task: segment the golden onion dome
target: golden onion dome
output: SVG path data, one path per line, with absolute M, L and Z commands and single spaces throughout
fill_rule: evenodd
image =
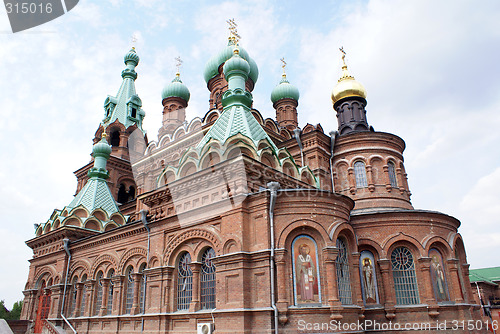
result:
M 337 84 L 333 89 L 332 94 L 332 98 L 333 104 L 340 100 L 347 97 L 360 97 L 366 100 L 366 91 L 362 84 L 355 80 L 354 77 L 349 74 L 345 60 L 345 52 L 342 57 L 343 62 L 342 71 L 342 75 Z

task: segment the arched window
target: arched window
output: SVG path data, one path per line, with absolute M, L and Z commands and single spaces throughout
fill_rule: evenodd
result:
M 178 266 L 177 293 L 177 310 L 188 310 L 192 299 L 192 271 L 190 267 L 191 262 L 191 258 L 189 253 L 183 253 L 179 260 Z
M 214 309 L 216 306 L 216 302 L 215 298 L 216 294 L 216 290 L 215 271 L 216 269 L 212 259 L 215 257 L 215 252 L 211 247 L 205 250 L 202 256 L 201 276 L 200 279 L 201 282 L 200 287 L 200 291 L 201 309 Z
M 140 267 L 138 272 L 142 274 L 141 279 L 139 293 L 140 293 L 139 296 L 140 309 L 141 313 L 144 313 L 144 291 L 146 278 L 143 272 L 146 266 L 146 263 L 143 263 Z
M 390 184 L 393 187 L 397 187 L 396 170 L 395 166 L 393 162 L 389 162 L 388 165 L 388 172 Z
M 122 204 L 128 202 L 128 195 L 124 184 L 120 184 L 117 196 L 117 202 Z
M 87 288 L 85 283 L 87 280 L 87 275 L 83 275 L 81 281 L 84 284 L 82 289 L 81 296 L 81 300 L 79 316 L 84 316 L 86 300 Z
M 116 147 L 118 147 L 120 144 L 120 134 L 118 130 L 115 130 L 111 135 L 111 141 L 110 139 L 111 146 Z
M 396 303 L 400 305 L 411 305 L 420 303 L 416 277 L 414 260 L 412 254 L 408 248 L 404 247 L 398 247 L 391 253 L 391 261 L 395 292 L 396 294 Z
M 111 315 L 112 314 L 113 300 L 114 285 L 112 279 L 114 275 L 114 269 L 112 269 L 108 272 L 108 276 L 106 277 L 110 278 L 108 292 L 107 311 L 107 315 Z
M 73 316 L 76 304 L 77 294 L 77 285 L 78 279 L 75 275 L 73 278 L 70 290 L 69 300 L 68 315 L 69 316 Z
M 438 302 L 448 301 L 449 299 L 447 283 L 444 264 L 442 258 L 441 254 L 436 248 L 431 248 L 429 251 L 429 258 L 431 258 L 430 273 L 435 297 Z
M 94 308 L 94 315 L 98 315 L 102 305 L 102 299 L 103 289 L 102 282 L 103 272 L 101 271 L 100 270 L 96 276 L 96 292 Z
M 125 308 L 125 312 L 126 314 L 130 313 L 133 304 L 134 288 L 133 267 L 131 266 L 130 265 L 127 269 L 126 274 L 126 295 Z
M 345 242 L 339 238 L 336 243 L 338 250 L 338 254 L 335 262 L 337 278 L 337 285 L 339 298 L 342 304 L 352 304 L 351 290 L 349 269 L 347 248 Z
M 354 163 L 354 171 L 356 184 L 356 188 L 365 188 L 367 187 L 367 183 L 366 170 L 364 162 L 360 161 L 358 161 Z

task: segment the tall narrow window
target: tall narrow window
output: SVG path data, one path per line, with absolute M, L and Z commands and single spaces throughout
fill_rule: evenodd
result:
M 337 282 L 338 292 L 339 298 L 342 304 L 352 304 L 351 290 L 350 281 L 349 266 L 348 261 L 347 248 L 345 242 L 341 239 L 337 239 L 336 245 L 338 249 L 338 254 L 335 262 L 337 278 Z
M 86 299 L 87 290 L 85 282 L 87 280 L 87 276 L 85 275 L 82 276 L 81 282 L 84 284 L 82 289 L 81 296 L 81 302 L 79 316 L 84 316 L 85 309 Z
M 411 305 L 420 303 L 416 277 L 414 260 L 412 254 L 408 248 L 404 247 L 397 247 L 392 253 L 391 258 L 392 270 L 397 304 L 402 305 Z
M 107 315 L 111 315 L 112 314 L 113 300 L 114 285 L 112 279 L 114 275 L 114 270 L 112 269 L 108 272 L 108 276 L 106 277 L 110 278 L 108 292 L 107 311 Z
M 358 161 L 354 163 L 354 170 L 356 185 L 357 188 L 363 188 L 367 187 L 367 183 L 366 170 L 364 162 L 360 161 Z
M 136 118 L 137 114 L 137 109 L 133 107 L 131 109 L 131 117 Z
M 96 287 L 96 294 L 94 308 L 94 315 L 98 315 L 102 305 L 102 295 L 103 291 L 102 280 L 103 274 L 100 270 L 96 276 L 96 283 L 95 281 Z
M 116 147 L 120 145 L 120 133 L 117 129 L 116 131 L 112 132 L 111 137 L 111 146 Z
M 208 248 L 202 255 L 201 277 L 200 291 L 201 309 L 213 309 L 216 307 L 215 294 L 216 296 L 215 266 L 212 260 L 215 256 L 215 252 L 212 248 Z
M 395 166 L 393 162 L 389 162 L 388 165 L 388 170 L 390 185 L 393 187 L 397 187 L 396 170 Z
M 145 290 L 145 286 L 146 278 L 143 272 L 146 266 L 146 263 L 143 263 L 140 267 L 138 272 L 142 274 L 141 278 L 140 287 L 139 293 L 140 292 L 139 296 L 140 310 L 141 313 L 144 313 L 144 301 L 145 293 L 144 295 Z
M 192 299 L 192 271 L 190 267 L 191 259 L 189 253 L 183 253 L 180 258 L 178 265 L 177 294 L 177 310 L 188 310 Z
M 126 272 L 126 295 L 125 312 L 126 314 L 130 313 L 132 306 L 133 303 L 134 289 L 133 268 L 134 267 L 130 266 L 129 266 Z
M 68 316 L 72 317 L 73 316 L 76 304 L 77 294 L 77 282 L 78 278 L 75 276 L 72 281 L 71 289 L 70 292 L 69 301 Z

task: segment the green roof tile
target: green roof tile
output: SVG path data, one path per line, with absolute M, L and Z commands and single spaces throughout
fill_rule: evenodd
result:
M 500 267 L 490 267 L 492 268 L 473 269 L 469 270 L 469 278 L 471 282 L 482 282 L 482 281 L 491 283 L 500 281 Z

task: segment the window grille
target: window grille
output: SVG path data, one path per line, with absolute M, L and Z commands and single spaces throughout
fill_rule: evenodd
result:
M 184 253 L 181 257 L 179 261 L 178 268 L 177 293 L 177 310 L 188 310 L 192 299 L 192 271 L 190 267 L 191 259 L 189 253 Z
M 390 184 L 392 187 L 396 187 L 398 186 L 397 183 L 395 167 L 394 163 L 390 162 L 388 164 L 388 171 Z
M 109 279 L 110 277 L 108 292 L 107 311 L 107 315 L 111 315 L 112 314 L 113 300 L 113 296 L 114 284 L 111 279 L 113 278 L 114 274 L 114 270 L 111 270 L 108 274 Z
M 209 248 L 203 253 L 202 257 L 201 276 L 200 278 L 201 282 L 200 286 L 201 302 L 201 309 L 214 309 L 216 306 L 216 302 L 215 298 L 216 294 L 216 269 L 212 259 L 215 257 L 215 252 L 212 248 Z
M 126 303 L 125 314 L 130 313 L 132 306 L 133 302 L 134 290 L 134 280 L 132 274 L 134 269 L 130 266 L 127 271 L 126 280 L 127 278 L 126 295 Z
M 365 188 L 368 186 L 367 183 L 366 170 L 364 162 L 360 161 L 356 161 L 354 165 L 354 171 L 356 183 L 356 187 L 359 188 Z
M 82 290 L 81 294 L 81 299 L 80 312 L 79 316 L 84 316 L 86 299 L 86 294 L 87 290 L 86 286 L 84 282 L 88 279 L 87 278 L 85 274 L 82 278 L 82 283 L 84 283 Z
M 102 278 L 103 274 L 100 270 L 96 278 L 96 296 L 94 308 L 94 315 L 98 315 L 102 305 L 102 292 L 103 294 Z
M 348 262 L 347 249 L 346 245 L 343 240 L 337 239 L 336 245 L 338 249 L 338 254 L 335 262 L 336 268 L 337 279 L 337 283 L 339 298 L 342 304 L 352 304 L 350 281 L 349 266 Z
M 392 253 L 391 258 L 392 270 L 394 282 L 394 287 L 396 295 L 396 303 L 402 305 L 411 305 L 420 303 L 417 283 L 415 271 L 415 266 L 412 254 L 408 248 L 404 247 L 397 247 Z

